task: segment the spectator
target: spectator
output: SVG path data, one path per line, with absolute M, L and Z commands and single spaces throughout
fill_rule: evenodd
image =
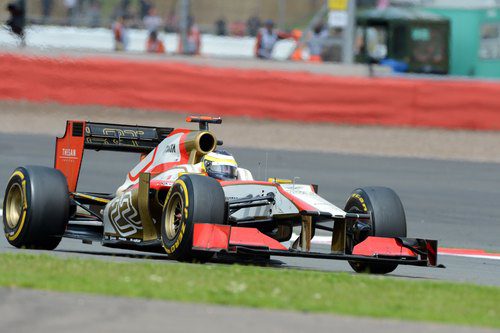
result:
M 66 24 L 69 25 L 73 25 L 74 23 L 75 11 L 77 4 L 77 0 L 64 0 L 63 3 L 66 10 Z
M 252 15 L 247 21 L 247 33 L 249 36 L 256 37 L 260 26 L 261 26 L 261 22 L 259 17 L 256 15 Z
M 390 6 L 390 0 L 378 0 L 377 3 L 376 8 L 379 9 L 385 9 Z
M 183 47 L 182 38 L 179 38 L 179 53 L 183 54 L 194 55 L 199 55 L 201 48 L 201 34 L 197 26 L 194 21 L 194 19 L 191 15 L 188 19 L 188 26 L 187 39 L 186 44 L 184 50 Z
M 175 12 L 175 10 L 171 10 L 167 16 L 165 24 L 165 31 L 170 33 L 179 31 L 178 30 L 178 21 L 177 16 Z
M 127 26 L 128 22 L 128 17 L 124 16 L 120 16 L 117 21 L 114 22 L 112 28 L 114 36 L 115 47 L 115 51 L 126 51 L 128 47 L 129 38 L 128 33 L 128 28 Z
M 246 26 L 244 22 L 238 20 L 231 23 L 229 29 L 230 35 L 233 36 L 241 37 L 245 36 L 246 30 Z
M 116 20 L 123 16 L 124 16 L 131 19 L 132 15 L 130 8 L 130 0 L 122 0 L 116 5 L 115 5 L 112 16 L 112 19 Z
M 7 9 L 11 16 L 7 22 L 7 24 L 10 28 L 13 33 L 20 39 L 20 44 L 23 48 L 26 45 L 25 40 L 25 34 L 24 30 L 26 22 L 26 7 L 25 0 L 16 0 L 18 1 L 11 2 L 7 5 Z
M 145 27 L 148 31 L 150 33 L 154 31 L 158 31 L 159 29 L 163 24 L 161 17 L 157 15 L 157 12 L 155 7 L 151 7 L 148 13 L 149 14 L 145 16 L 143 20 L 143 23 Z
M 158 35 L 156 31 L 152 31 L 149 35 L 149 36 L 146 47 L 148 53 L 155 53 L 164 54 L 165 52 L 165 48 L 163 43 L 158 37 Z
M 227 34 L 226 22 L 224 18 L 222 17 L 216 21 L 215 24 L 215 31 L 217 36 L 226 36 Z
M 76 4 L 77 3 L 75 7 L 76 8 L 76 12 L 79 16 L 80 13 L 84 13 L 87 9 L 88 8 L 87 3 L 89 3 L 93 1 L 94 0 L 76 0 Z
M 99 0 L 94 0 L 92 1 L 91 2 L 90 7 L 87 14 L 88 16 L 88 25 L 93 28 L 99 27 L 101 24 L 101 5 Z
M 259 29 L 257 36 L 256 51 L 256 57 L 263 59 L 271 59 L 274 47 L 278 40 L 282 39 L 291 38 L 290 34 L 285 33 L 274 29 L 274 22 L 271 20 L 267 20 L 264 27 Z
M 121 9 L 123 15 L 125 15 L 129 14 L 130 10 L 130 0 L 121 0 L 120 5 L 119 3 L 120 11 Z
M 42 0 L 42 24 L 46 24 L 47 22 L 50 18 L 53 6 L 53 0 Z
M 139 1 L 140 9 L 140 19 L 143 20 L 148 14 L 153 6 L 150 0 L 141 0 Z
M 328 31 L 324 28 L 323 23 L 318 23 L 313 29 L 313 30 L 308 37 L 308 41 L 307 43 L 309 50 L 309 60 L 313 62 L 321 62 L 322 60 L 323 47 L 326 39 L 328 38 Z
M 340 41 L 342 37 L 342 33 L 343 33 L 341 28 L 330 28 L 328 32 L 328 37 L 323 44 L 322 51 L 322 61 L 335 62 L 340 62 L 342 59 L 342 49 Z

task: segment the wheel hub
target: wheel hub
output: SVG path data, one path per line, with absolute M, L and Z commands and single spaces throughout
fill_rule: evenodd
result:
M 173 240 L 179 232 L 180 228 L 182 224 L 182 215 L 184 207 L 182 196 L 178 193 L 174 193 L 170 199 L 168 203 L 167 210 L 167 215 L 165 221 L 165 228 L 167 237 L 169 240 Z
M 21 187 L 19 183 L 14 183 L 10 188 L 6 200 L 5 215 L 7 226 L 12 229 L 15 229 L 19 223 L 20 219 L 23 209 L 24 197 L 23 192 Z

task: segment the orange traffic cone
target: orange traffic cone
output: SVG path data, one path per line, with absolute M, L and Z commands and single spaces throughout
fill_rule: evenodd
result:
M 321 56 L 319 55 L 310 55 L 309 62 L 317 63 L 321 63 L 322 61 Z
M 294 29 L 291 33 L 291 37 L 296 41 L 297 45 L 295 49 L 290 58 L 293 61 L 303 61 L 302 52 L 303 54 L 303 47 L 300 42 L 300 40 L 302 36 L 302 31 L 298 29 Z
M 302 46 L 298 45 L 295 49 L 290 58 L 293 61 L 303 61 L 302 54 Z

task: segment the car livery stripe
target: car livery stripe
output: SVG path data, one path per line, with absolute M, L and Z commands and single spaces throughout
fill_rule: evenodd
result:
M 154 151 L 153 155 L 151 159 L 142 170 L 139 171 L 136 175 L 132 175 L 130 171 L 128 174 L 129 180 L 132 182 L 134 182 L 139 178 L 140 174 L 145 172 L 153 163 L 155 160 L 156 155 L 158 148 L 157 146 L 154 150 Z
M 169 134 L 169 137 L 180 133 L 184 133 L 179 140 L 180 161 L 172 162 L 168 162 L 156 165 L 151 170 L 147 170 L 154 164 L 158 148 L 157 146 L 154 150 L 154 153 L 152 158 L 145 167 L 143 167 L 134 177 L 129 171 L 128 177 L 131 182 L 135 182 L 139 177 L 141 173 L 148 172 L 153 175 L 161 173 L 169 169 L 178 165 L 186 164 L 188 160 L 188 153 L 185 148 L 185 138 L 189 132 L 185 132 L 186 130 L 182 129 L 178 129 Z

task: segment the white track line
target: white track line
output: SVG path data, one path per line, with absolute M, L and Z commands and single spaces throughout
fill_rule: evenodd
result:
M 500 256 L 491 255 L 480 255 L 464 254 L 440 253 L 438 250 L 438 255 L 441 256 L 450 256 L 465 257 L 472 258 L 483 259 L 500 260 Z
M 4 210 L 0 209 L 0 216 L 3 216 L 3 211 Z

